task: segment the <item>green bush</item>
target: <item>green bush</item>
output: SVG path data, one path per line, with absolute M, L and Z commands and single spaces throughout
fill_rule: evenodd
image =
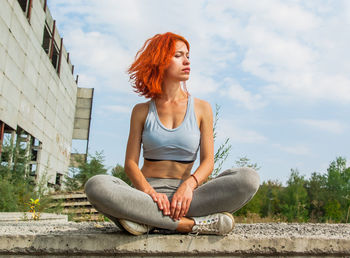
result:
M 32 179 L 24 176 L 24 166 L 17 166 L 14 171 L 6 166 L 0 165 L 0 211 L 4 212 L 25 211 L 27 210 L 27 203 L 33 196 L 34 188 L 34 184 Z
M 114 176 L 117 177 L 121 179 L 126 183 L 131 186 L 132 186 L 132 182 L 131 181 L 128 177 L 125 172 L 125 170 L 123 166 L 119 164 L 117 164 L 112 170 L 111 172 L 113 177 Z
M 282 186 L 282 183 L 268 181 L 263 183 L 254 197 L 248 204 L 234 214 L 238 216 L 246 216 L 250 214 L 257 214 L 262 218 L 268 217 L 290 222 L 325 222 L 348 223 L 350 216 L 350 168 L 346 166 L 346 160 L 340 156 L 336 160 L 331 162 L 326 173 L 322 174 L 314 172 L 308 180 L 295 169 L 292 169 L 286 186 Z
M 76 158 L 76 162 L 79 166 L 76 168 L 70 168 L 70 176 L 65 176 L 65 185 L 66 191 L 73 191 L 82 190 L 87 180 L 93 176 L 100 174 L 107 174 L 107 169 L 105 168 L 103 151 L 97 152 L 93 155 L 88 155 L 88 160 L 86 161 L 81 158 Z

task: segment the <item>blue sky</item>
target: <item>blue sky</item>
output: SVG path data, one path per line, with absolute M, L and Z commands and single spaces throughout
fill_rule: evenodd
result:
M 216 148 L 228 137 L 233 148 L 223 168 L 231 168 L 239 157 L 246 156 L 261 167 L 259 171 L 262 181 L 275 180 L 286 183 L 292 167 L 308 178 L 312 172 L 325 173 L 329 163 L 339 156 L 349 159 L 350 99 L 350 34 L 348 30 L 350 23 L 350 1 L 321 1 L 295 1 L 260 0 L 252 1 L 152 0 L 99 0 L 49 0 L 48 5 L 75 67 L 75 73 L 79 74 L 79 87 L 95 87 L 90 140 L 90 153 L 103 150 L 108 168 L 124 162 L 131 110 L 136 103 L 147 101 L 133 92 L 125 72 L 145 40 L 157 33 L 174 32 L 184 36 L 191 44 L 191 77 L 186 85 L 193 96 L 209 101 L 214 109 L 216 104 L 221 105 Z

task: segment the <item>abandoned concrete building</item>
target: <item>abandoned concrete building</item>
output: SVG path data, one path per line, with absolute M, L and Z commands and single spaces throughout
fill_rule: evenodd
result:
M 63 181 L 63 176 L 68 173 L 71 157 L 72 139 L 79 139 L 86 142 L 86 153 L 81 154 L 86 158 L 89 135 L 93 94 L 93 89 L 76 87 L 78 76 L 74 77 L 74 67 L 71 63 L 69 54 L 66 50 L 57 29 L 56 22 L 52 17 L 48 8 L 46 0 L 1 0 L 0 7 L 0 158 L 1 164 L 10 168 L 16 164 L 16 154 L 21 153 L 28 158 L 25 164 L 25 171 L 27 176 L 32 176 L 36 183 L 44 174 L 49 186 L 60 187 Z

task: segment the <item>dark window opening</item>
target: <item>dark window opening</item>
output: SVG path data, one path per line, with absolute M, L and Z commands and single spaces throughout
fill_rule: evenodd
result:
M 39 151 L 42 149 L 41 142 L 37 140 L 39 139 L 33 138 L 32 137 L 31 150 L 31 161 L 37 161 L 38 159 L 38 157 Z
M 30 20 L 32 4 L 32 0 L 17 0 L 20 6 L 28 20 L 29 22 Z
M 60 68 L 60 49 L 62 46 L 62 38 L 61 41 L 61 46 L 59 47 L 54 39 L 55 27 L 55 21 L 54 23 L 52 31 L 47 24 L 48 23 L 45 24 L 44 29 L 42 46 L 44 50 L 48 56 L 53 66 L 58 74 L 59 76 Z
M 59 49 L 54 41 L 53 48 L 52 59 L 51 61 L 53 65 L 56 70 L 58 69 L 59 57 L 59 52 L 58 48 Z
M 50 51 L 51 42 L 52 36 L 52 34 L 49 29 L 47 25 L 45 25 L 44 30 L 43 41 L 42 46 L 45 52 L 49 55 Z
M 56 173 L 56 177 L 55 184 L 59 186 L 61 186 L 62 182 L 62 177 L 63 175 L 59 173 Z
M 24 13 L 28 12 L 27 11 L 27 9 L 29 2 L 29 0 L 18 0 L 18 2 Z
M 40 141 L 38 139 L 34 138 L 33 142 L 33 146 L 39 146 L 40 145 Z
M 30 164 L 29 171 L 29 175 L 32 176 L 36 176 L 37 172 L 37 165 L 35 162 L 34 164 Z
M 4 124 L 4 129 L 2 132 L 2 137 L 0 157 L 0 165 L 9 169 L 15 173 L 23 173 L 24 177 L 31 176 L 36 176 L 38 159 L 42 144 L 40 141 L 24 130 L 19 127 L 15 130 L 0 121 L 0 122 Z
M 32 149 L 31 154 L 31 158 L 32 162 L 33 160 L 37 160 L 38 154 L 38 150 L 33 148 Z

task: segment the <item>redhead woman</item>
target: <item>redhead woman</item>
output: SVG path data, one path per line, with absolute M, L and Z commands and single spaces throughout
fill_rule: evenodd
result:
M 93 206 L 131 234 L 138 235 L 143 234 L 155 228 L 197 233 L 224 235 L 232 231 L 234 227 L 234 220 L 232 214 L 246 204 L 255 194 L 259 186 L 259 176 L 253 169 L 247 168 L 228 169 L 212 180 L 206 182 L 214 167 L 213 116 L 212 108 L 208 102 L 194 97 L 188 92 L 185 83 L 190 77 L 189 42 L 181 36 L 169 32 L 164 34 L 158 34 L 147 40 L 137 54 L 134 62 L 128 70 L 135 91 L 150 101 L 134 105 L 131 116 L 130 129 L 125 158 L 125 171 L 134 187 L 130 186 L 118 178 L 107 175 L 98 175 L 89 179 L 85 186 L 87 197 Z M 200 162 L 198 167 L 192 171 L 198 150 Z M 140 149 L 143 148 L 143 166 L 139 168 Z

